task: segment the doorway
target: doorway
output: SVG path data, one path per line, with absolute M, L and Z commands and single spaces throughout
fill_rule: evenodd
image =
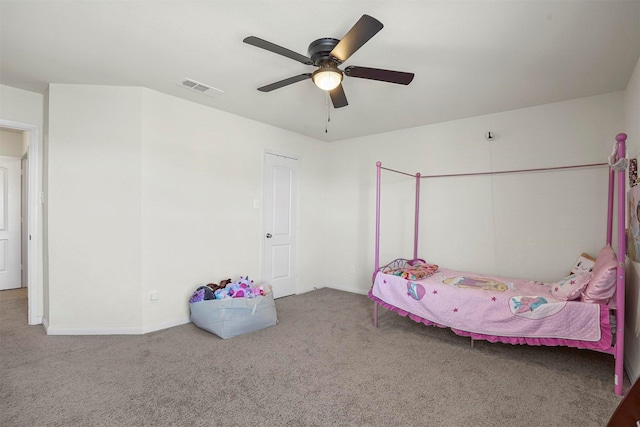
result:
M 10 154 L 20 154 L 20 149 L 13 153 L 13 141 L 6 137 L 14 134 L 0 129 L 0 290 L 18 289 L 26 285 L 23 281 L 23 267 L 29 261 L 22 258 L 22 208 L 22 202 L 23 197 L 21 185 L 22 175 L 22 159 L 20 155 L 16 156 Z
M 23 198 L 22 205 L 27 214 L 23 216 L 22 227 L 25 228 L 23 245 L 26 246 L 26 258 L 23 264 L 26 268 L 26 278 L 28 305 L 28 324 L 33 325 L 43 323 L 42 308 L 42 300 L 44 291 L 43 284 L 38 275 L 39 257 L 38 251 L 39 243 L 38 225 L 39 221 L 39 206 L 42 199 L 39 190 L 39 185 L 41 174 L 41 168 L 39 164 L 39 137 L 38 126 L 30 124 L 0 119 L 0 129 L 22 133 L 26 151 L 26 163 L 25 178 L 26 194 Z
M 297 262 L 298 214 L 298 163 L 297 159 L 270 153 L 265 153 L 264 162 L 263 193 L 263 275 L 264 281 L 272 286 L 275 298 L 291 295 L 297 292 L 298 269 Z

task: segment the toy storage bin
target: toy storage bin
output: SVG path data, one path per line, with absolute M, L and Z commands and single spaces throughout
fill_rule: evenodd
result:
M 191 320 L 195 325 L 224 339 L 255 331 L 276 325 L 277 317 L 272 291 L 265 296 L 258 296 L 254 298 L 227 298 L 219 300 L 206 300 L 190 303 Z

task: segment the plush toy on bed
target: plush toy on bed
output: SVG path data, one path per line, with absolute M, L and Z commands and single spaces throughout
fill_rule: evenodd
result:
M 571 270 L 571 273 L 578 274 L 591 273 L 595 265 L 596 259 L 585 253 L 582 253 L 577 259 L 575 264 Z
M 398 276 L 402 277 L 408 280 L 419 280 L 430 276 L 434 274 L 438 269 L 438 265 L 433 264 L 429 264 L 421 260 L 419 261 L 408 262 L 406 266 L 392 271 L 392 274 Z

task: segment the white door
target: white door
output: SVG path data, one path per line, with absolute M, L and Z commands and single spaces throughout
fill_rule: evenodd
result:
M 21 206 L 21 159 L 17 157 L 0 156 L 0 290 L 12 289 L 21 287 L 21 222 L 20 218 Z
M 290 295 L 296 293 L 297 283 L 297 233 L 298 183 L 297 160 L 291 158 L 266 153 L 263 186 L 264 243 L 263 250 L 263 273 L 264 281 L 272 286 L 275 298 Z

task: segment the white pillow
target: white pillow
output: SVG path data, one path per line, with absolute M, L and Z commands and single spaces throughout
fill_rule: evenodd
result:
M 567 301 L 579 298 L 583 290 L 587 287 L 592 276 L 591 272 L 590 273 L 572 274 L 551 285 L 551 294 L 555 299 Z

